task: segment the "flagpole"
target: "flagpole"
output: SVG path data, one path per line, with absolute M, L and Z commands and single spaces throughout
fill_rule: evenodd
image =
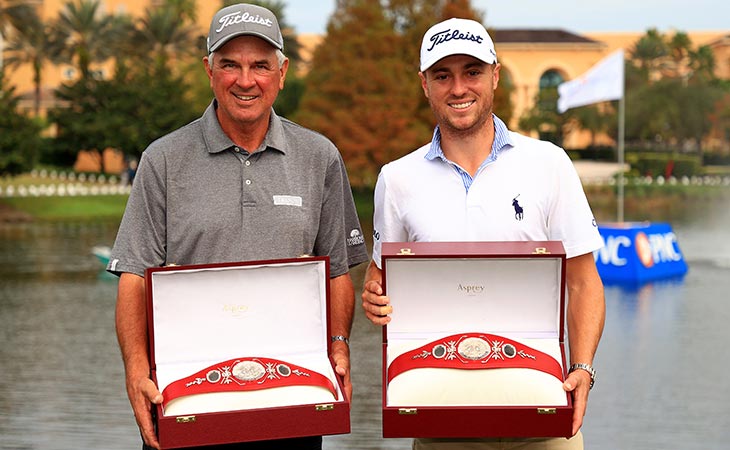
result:
M 618 141 L 618 162 L 619 166 L 618 179 L 617 208 L 617 221 L 620 223 L 624 222 L 624 152 L 625 102 L 625 94 L 619 100 L 619 108 Z

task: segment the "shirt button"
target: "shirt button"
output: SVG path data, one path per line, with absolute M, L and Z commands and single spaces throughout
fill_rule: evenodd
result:
M 241 152 L 240 151 L 240 148 L 238 147 L 234 147 L 234 151 L 237 153 Z
M 251 180 L 246 180 L 245 183 L 247 185 L 251 185 L 252 181 L 251 183 Z
M 246 166 L 250 166 L 251 164 L 252 163 L 248 160 L 246 160 L 245 163 Z

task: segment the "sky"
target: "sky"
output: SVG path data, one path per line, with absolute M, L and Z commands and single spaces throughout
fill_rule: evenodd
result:
M 672 30 L 685 31 L 730 31 L 730 2 L 722 0 L 693 0 L 689 2 L 672 0 L 472 0 L 472 6 L 485 13 L 485 25 L 492 28 L 559 28 L 573 32 L 644 32 L 651 27 L 664 32 Z M 329 17 L 334 10 L 335 0 L 285 0 L 286 21 L 295 28 L 298 33 L 313 33 L 324 34 Z

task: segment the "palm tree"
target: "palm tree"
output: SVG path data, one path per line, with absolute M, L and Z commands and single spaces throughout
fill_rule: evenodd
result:
M 8 44 L 5 50 L 8 55 L 4 62 L 10 68 L 16 68 L 27 64 L 32 66 L 34 90 L 34 110 L 35 116 L 39 115 L 40 107 L 42 80 L 42 70 L 45 62 L 51 60 L 52 50 L 52 44 L 50 38 L 50 29 L 40 18 L 33 9 L 31 13 L 25 17 L 23 26 L 18 27 L 14 33 L 10 36 Z
M 647 81 L 653 81 L 663 69 L 666 64 L 666 58 L 670 52 L 669 48 L 662 35 L 655 29 L 649 29 L 646 34 L 637 41 L 631 53 L 632 58 L 637 64 Z
M 164 0 L 163 8 L 170 8 L 174 10 L 181 20 L 186 20 L 192 23 L 197 23 L 197 5 L 196 0 Z
M 27 1 L 19 0 L 0 0 L 0 35 L 3 39 L 7 37 L 8 28 L 12 28 L 17 29 L 24 26 L 24 23 L 27 17 L 36 12 L 33 8 Z
M 192 54 L 197 50 L 196 43 L 196 36 L 197 28 L 188 22 L 180 20 L 179 13 L 175 7 L 168 6 L 161 8 L 148 8 L 144 17 L 139 20 L 139 24 L 132 33 L 131 44 L 138 50 L 137 54 L 145 59 L 149 54 L 154 60 L 153 70 L 159 70 L 169 69 L 168 64 L 171 60 L 175 60 Z
M 689 55 L 690 63 L 689 62 L 692 72 L 692 77 L 700 78 L 705 81 L 713 79 L 715 78 L 714 72 L 716 65 L 714 53 L 709 45 L 704 45 L 699 47 L 698 47 L 696 51 L 690 51 Z
M 91 64 L 105 61 L 112 56 L 114 47 L 110 44 L 116 34 L 117 22 L 113 16 L 102 16 L 99 12 L 99 0 L 77 0 L 72 3 L 67 3 L 61 12 L 54 28 L 54 40 L 57 46 L 56 51 L 59 59 L 73 62 L 79 70 L 83 80 L 88 80 L 91 76 L 90 68 Z

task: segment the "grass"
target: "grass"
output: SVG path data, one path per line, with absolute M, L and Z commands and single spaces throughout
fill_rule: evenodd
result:
M 75 221 L 98 220 L 118 220 L 122 217 L 128 196 L 124 195 L 97 195 L 95 196 L 60 197 L 59 196 L 47 197 L 0 198 L 0 203 L 26 214 L 35 220 L 48 221 Z

